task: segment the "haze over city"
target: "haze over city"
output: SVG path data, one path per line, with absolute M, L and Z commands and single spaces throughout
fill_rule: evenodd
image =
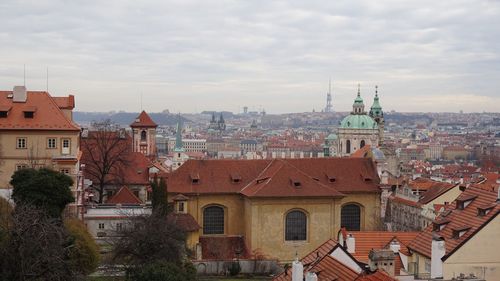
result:
M 115 110 L 138 111 L 142 108 L 151 112 L 168 109 L 172 112 L 198 112 L 209 110 L 241 111 L 243 106 L 272 113 L 319 111 L 324 107 L 329 78 L 333 80 L 333 108 L 337 111 L 349 111 L 360 82 L 362 96 L 368 101 L 373 98 L 375 85 L 379 86 L 380 101 L 386 110 L 407 111 L 498 112 L 500 79 L 500 1 L 478 1 L 337 1 L 333 2 L 317 1 L 247 1 L 86 1 L 84 5 L 70 1 L 1 1 L 0 8 L 2 23 L 0 29 L 0 51 L 3 55 L 0 66 L 0 87 L 5 90 L 24 83 L 24 65 L 26 65 L 26 85 L 29 90 L 46 90 L 47 67 L 49 76 L 48 91 L 55 95 L 77 94 L 79 111 L 104 111 Z

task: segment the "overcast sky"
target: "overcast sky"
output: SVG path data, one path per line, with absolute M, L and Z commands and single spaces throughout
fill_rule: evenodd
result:
M 26 65 L 26 84 L 29 90 L 46 90 L 46 67 L 49 71 L 49 90 L 54 96 L 75 93 L 78 111 L 106 111 L 115 110 L 138 111 L 142 108 L 148 111 L 197 112 L 204 110 L 226 110 L 238 112 L 246 105 L 252 110 L 264 109 L 271 113 L 298 112 L 320 110 L 325 106 L 329 77 L 333 82 L 333 106 L 336 111 L 350 111 L 359 84 L 366 105 L 371 106 L 374 93 L 374 86 L 378 84 L 382 107 L 386 110 L 407 111 L 500 111 L 500 0 L 430 1 L 336 1 L 191 1 L 187 0 L 169 1 L 91 1 L 47 1 L 43 0 L 23 1 L 0 0 L 0 89 L 7 90 L 23 83 L 23 65 Z

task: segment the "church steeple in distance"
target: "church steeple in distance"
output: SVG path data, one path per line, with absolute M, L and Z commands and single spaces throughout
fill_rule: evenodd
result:
M 327 94 L 327 99 L 325 108 L 324 112 L 329 113 L 329 112 L 333 112 L 332 101 L 331 84 L 331 78 L 329 81 L 329 88 Z
M 355 100 L 354 101 L 352 114 L 366 114 L 364 110 L 364 104 L 363 100 L 360 95 L 360 85 L 358 82 L 358 87 L 357 96 Z
M 181 117 L 179 113 L 178 118 L 178 119 L 176 131 L 176 137 L 174 151 L 177 152 L 184 152 L 184 149 L 182 139 L 182 128 Z
M 378 86 L 375 86 L 375 94 L 373 104 L 370 110 L 369 115 L 373 118 L 378 118 L 383 117 L 383 111 L 379 101 L 378 90 Z

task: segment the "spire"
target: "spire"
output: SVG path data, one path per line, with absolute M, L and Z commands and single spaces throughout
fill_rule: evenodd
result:
M 358 87 L 357 96 L 360 97 L 360 83 L 358 83 Z
M 378 86 L 375 86 L 375 94 L 373 104 L 370 109 L 369 115 L 372 117 L 379 117 L 383 116 L 383 113 L 382 108 L 379 101 L 378 90 Z
M 360 85 L 358 82 L 358 90 L 356 99 L 354 100 L 353 109 L 353 114 L 365 114 L 364 109 L 364 104 L 363 100 L 360 95 Z
M 182 139 L 182 130 L 181 117 L 179 113 L 178 118 L 178 119 L 176 131 L 176 138 L 174 150 L 176 152 L 184 152 L 184 149 Z

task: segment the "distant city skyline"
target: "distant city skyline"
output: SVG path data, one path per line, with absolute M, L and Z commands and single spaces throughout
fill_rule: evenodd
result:
M 320 111 L 325 108 L 329 79 L 332 79 L 333 111 L 350 112 L 359 82 L 367 112 L 373 101 L 375 86 L 379 86 L 380 103 L 385 111 L 412 112 L 500 112 L 500 1 L 482 0 L 476 1 L 336 1 L 331 3 L 322 1 L 293 2 L 289 1 L 123 1 L 102 3 L 98 1 L 35 1 L 31 3 L 7 0 L 0 3 L 0 43 L 0 90 L 9 90 L 24 83 L 24 65 L 26 65 L 26 85 L 29 90 L 45 90 L 47 86 L 47 67 L 49 76 L 48 90 L 53 96 L 76 94 L 76 111 L 95 111 L 160 112 L 166 109 L 173 113 L 197 113 L 207 110 L 242 112 L 245 105 L 252 111 L 265 109 L 269 113 L 282 113 Z

